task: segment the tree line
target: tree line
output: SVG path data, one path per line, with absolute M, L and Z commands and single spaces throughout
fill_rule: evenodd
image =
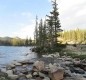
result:
M 17 37 L 15 38 L 5 37 L 7 38 L 0 38 L 0 46 L 30 46 L 34 45 L 34 42 L 31 38 L 27 39 L 29 38 L 23 39 Z
M 68 43 L 72 42 L 74 45 L 74 43 L 77 44 L 86 44 L 86 30 L 78 29 L 74 30 L 65 31 L 59 34 L 61 35 L 60 38 L 61 38 L 63 43 L 67 43 L 70 42 Z

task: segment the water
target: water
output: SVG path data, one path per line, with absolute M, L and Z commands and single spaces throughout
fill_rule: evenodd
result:
M 6 64 L 7 64 L 13 61 L 14 60 L 21 60 L 30 59 L 37 58 L 37 54 L 31 51 L 31 49 L 30 51 L 31 47 L 20 47 L 6 46 L 0 46 L 0 66 Z

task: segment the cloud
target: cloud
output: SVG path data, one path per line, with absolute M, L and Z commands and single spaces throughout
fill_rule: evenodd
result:
M 85 6 L 79 11 L 77 11 L 76 15 L 77 17 L 81 16 L 86 15 L 86 6 Z
M 66 30 L 79 28 L 84 29 L 86 29 L 86 21 L 85 23 L 86 19 L 86 0 L 57 0 L 59 15 L 60 13 L 59 17 L 61 25 L 63 30 L 65 29 Z M 51 0 L 47 0 L 50 2 L 51 2 Z
M 58 10 L 60 14 L 59 17 L 61 24 L 62 28 L 66 30 L 69 29 L 76 29 L 77 28 L 86 29 L 85 27 L 86 23 L 85 24 L 86 18 L 86 0 L 57 0 L 58 2 L 58 7 L 59 9 Z
M 22 24 L 24 25 L 20 24 L 22 27 L 19 31 L 18 29 L 18 32 L 13 32 L 13 35 L 16 36 L 21 37 L 19 38 L 24 38 L 24 39 L 28 36 L 29 39 L 31 37 L 33 40 L 34 36 L 34 29 L 35 25 L 33 21 L 31 24 L 26 25 Z
M 14 12 L 13 17 L 18 18 L 18 21 L 16 25 L 14 26 L 19 28 L 15 31 L 13 32 L 12 32 L 11 36 L 12 34 L 12 37 L 16 37 L 17 36 L 24 39 L 28 36 L 28 39 L 30 36 L 33 40 L 33 37 L 34 33 L 33 35 L 34 31 L 35 23 L 34 25 L 35 20 L 33 19 L 33 15 L 29 12 L 21 12 L 19 13 L 15 13 Z M 21 19 L 21 20 L 20 21 L 20 19 Z

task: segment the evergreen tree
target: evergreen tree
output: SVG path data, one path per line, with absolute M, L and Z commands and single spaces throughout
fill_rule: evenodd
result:
M 25 41 L 25 46 L 28 46 L 28 36 Z
M 34 35 L 34 42 L 37 47 L 38 45 L 38 17 L 36 15 L 36 23 Z
M 47 38 L 46 27 L 46 21 L 45 19 L 43 26 L 42 36 L 43 42 L 43 47 L 46 47 L 47 43 Z
M 59 33 L 63 36 L 59 36 L 63 39 L 64 42 L 73 41 L 74 43 L 85 44 L 86 42 L 86 30 L 85 30 L 75 29 L 77 30 L 64 31 L 63 33 Z
M 41 18 L 39 25 L 39 36 L 38 40 L 39 42 L 39 46 L 42 47 L 43 45 L 43 22 Z
M 32 41 L 31 36 L 28 41 L 28 45 L 31 46 L 32 45 Z
M 58 19 L 59 12 L 58 12 L 56 0 L 51 2 L 53 3 L 52 6 L 53 4 L 53 8 L 52 12 L 50 12 L 51 15 L 50 16 L 48 15 L 46 16 L 50 19 L 47 19 L 47 21 L 49 26 L 48 30 L 49 28 L 49 31 L 50 35 L 49 33 L 50 43 L 51 47 L 55 46 L 57 44 L 58 40 L 57 39 L 59 35 L 59 32 L 62 31 L 60 28 L 61 27 L 59 21 L 59 17 Z

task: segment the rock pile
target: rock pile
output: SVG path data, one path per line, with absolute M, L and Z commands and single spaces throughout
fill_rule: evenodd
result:
M 60 53 L 55 53 L 57 54 L 43 55 L 43 57 L 35 61 L 26 60 L 24 61 L 13 61 L 11 64 L 7 65 L 6 66 L 6 67 L 1 69 L 0 74 L 3 73 L 7 75 L 7 77 L 11 78 L 11 80 L 86 80 L 86 62 L 85 58 L 84 60 L 81 60 L 77 58 L 73 59 L 69 56 L 64 56 L 60 57 L 59 54 Z

